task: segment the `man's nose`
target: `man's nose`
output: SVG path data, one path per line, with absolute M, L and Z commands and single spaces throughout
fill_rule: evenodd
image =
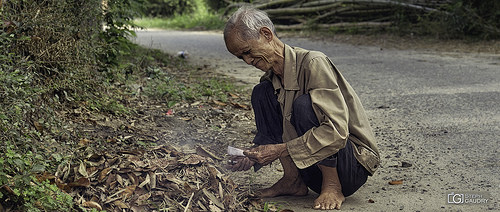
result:
M 249 65 L 252 65 L 253 60 L 250 56 L 246 55 L 242 56 L 243 60 Z

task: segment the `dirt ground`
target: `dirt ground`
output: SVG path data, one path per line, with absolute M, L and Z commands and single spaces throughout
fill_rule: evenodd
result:
M 496 141 L 483 146 L 489 156 L 480 158 L 481 166 L 475 166 L 471 161 L 480 153 L 478 149 L 471 149 L 473 145 L 457 147 L 451 146 L 445 142 L 465 139 L 470 132 L 460 128 L 460 125 L 443 125 L 438 118 L 413 122 L 412 118 L 422 113 L 436 112 L 433 108 L 448 104 L 447 100 L 440 101 L 441 96 L 434 96 L 433 102 L 426 105 L 406 108 L 413 100 L 403 98 L 395 100 L 387 97 L 366 103 L 382 156 L 382 166 L 357 193 L 347 198 L 341 210 L 364 211 L 499 211 L 498 194 L 500 188 L 498 184 L 498 157 L 500 150 Z M 224 159 L 227 145 L 243 148 L 250 146 L 256 129 L 253 120 L 253 113 L 251 108 L 217 104 L 208 99 L 190 104 L 180 104 L 173 108 L 173 113 L 167 116 L 168 110 L 165 104 L 150 102 L 137 102 L 137 106 L 143 117 L 133 121 L 133 133 L 152 136 L 155 142 L 173 144 L 186 153 L 195 153 L 195 146 L 202 146 Z M 491 61 L 490 67 L 499 67 L 498 57 L 499 47 L 498 41 L 485 42 L 480 44 L 472 44 L 451 42 L 439 42 L 435 43 L 410 41 L 393 37 L 382 39 L 369 39 L 363 36 L 339 36 L 335 41 L 358 45 L 372 45 L 378 48 L 399 49 L 408 49 L 412 51 L 432 51 L 434 55 L 453 55 L 453 57 L 465 57 L 472 52 L 484 52 Z M 278 161 L 256 172 L 250 171 L 233 173 L 224 169 L 224 160 L 216 161 L 222 171 L 231 178 L 243 189 L 254 190 L 270 186 L 282 176 L 282 170 Z M 319 195 L 311 191 L 304 197 L 281 197 L 266 199 L 267 204 L 272 210 L 289 209 L 295 211 L 312 211 L 312 202 Z M 448 195 L 456 191 L 466 191 L 479 192 L 489 199 L 488 204 L 465 205 L 447 204 Z M 491 114 L 491 105 L 498 103 L 498 96 L 493 96 L 484 106 L 491 119 L 487 122 L 478 121 L 489 135 L 486 139 L 498 139 L 498 127 L 494 127 L 498 120 L 498 114 Z M 235 79 L 240 82 L 248 79 L 235 101 L 248 106 L 252 84 L 259 72 L 249 72 Z M 235 65 L 208 59 L 201 62 L 207 64 L 206 74 L 217 74 L 223 69 L 240 68 L 242 64 Z M 450 92 L 457 97 L 454 101 L 470 101 L 469 97 L 453 91 L 433 91 L 438 92 Z M 477 177 L 469 173 L 476 169 L 486 170 L 488 178 L 483 174 Z M 499 91 L 494 88 L 486 88 L 491 94 Z M 457 124 L 468 120 L 454 120 Z M 393 181 L 401 181 L 394 185 L 388 183 Z M 423 98 L 419 101 L 432 101 Z M 297 35 L 285 35 L 289 38 Z

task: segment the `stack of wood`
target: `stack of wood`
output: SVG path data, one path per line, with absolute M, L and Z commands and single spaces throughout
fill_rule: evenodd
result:
M 439 14 L 448 14 L 440 8 L 452 1 L 450 0 L 262 0 L 252 3 L 253 7 L 264 11 L 268 14 L 275 24 L 277 29 L 293 29 L 300 30 L 306 28 L 321 28 L 326 29 L 352 27 L 368 28 L 389 26 L 402 15 L 416 17 L 432 13 Z M 227 8 L 226 13 L 228 13 L 234 9 L 248 4 L 243 2 L 231 2 L 227 0 L 230 4 Z

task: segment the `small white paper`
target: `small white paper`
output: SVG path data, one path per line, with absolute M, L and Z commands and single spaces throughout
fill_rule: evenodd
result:
M 230 146 L 228 146 L 227 151 L 228 155 L 235 156 L 246 156 L 243 154 L 244 150 Z

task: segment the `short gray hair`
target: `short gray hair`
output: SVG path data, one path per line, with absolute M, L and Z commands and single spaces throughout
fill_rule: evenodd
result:
M 229 34 L 234 30 L 232 29 L 238 29 L 244 39 L 259 39 L 259 30 L 263 27 L 267 27 L 276 35 L 276 33 L 274 25 L 266 13 L 260 10 L 247 6 L 243 6 L 236 11 L 229 19 L 225 27 L 224 32 L 224 38 L 226 39 Z

